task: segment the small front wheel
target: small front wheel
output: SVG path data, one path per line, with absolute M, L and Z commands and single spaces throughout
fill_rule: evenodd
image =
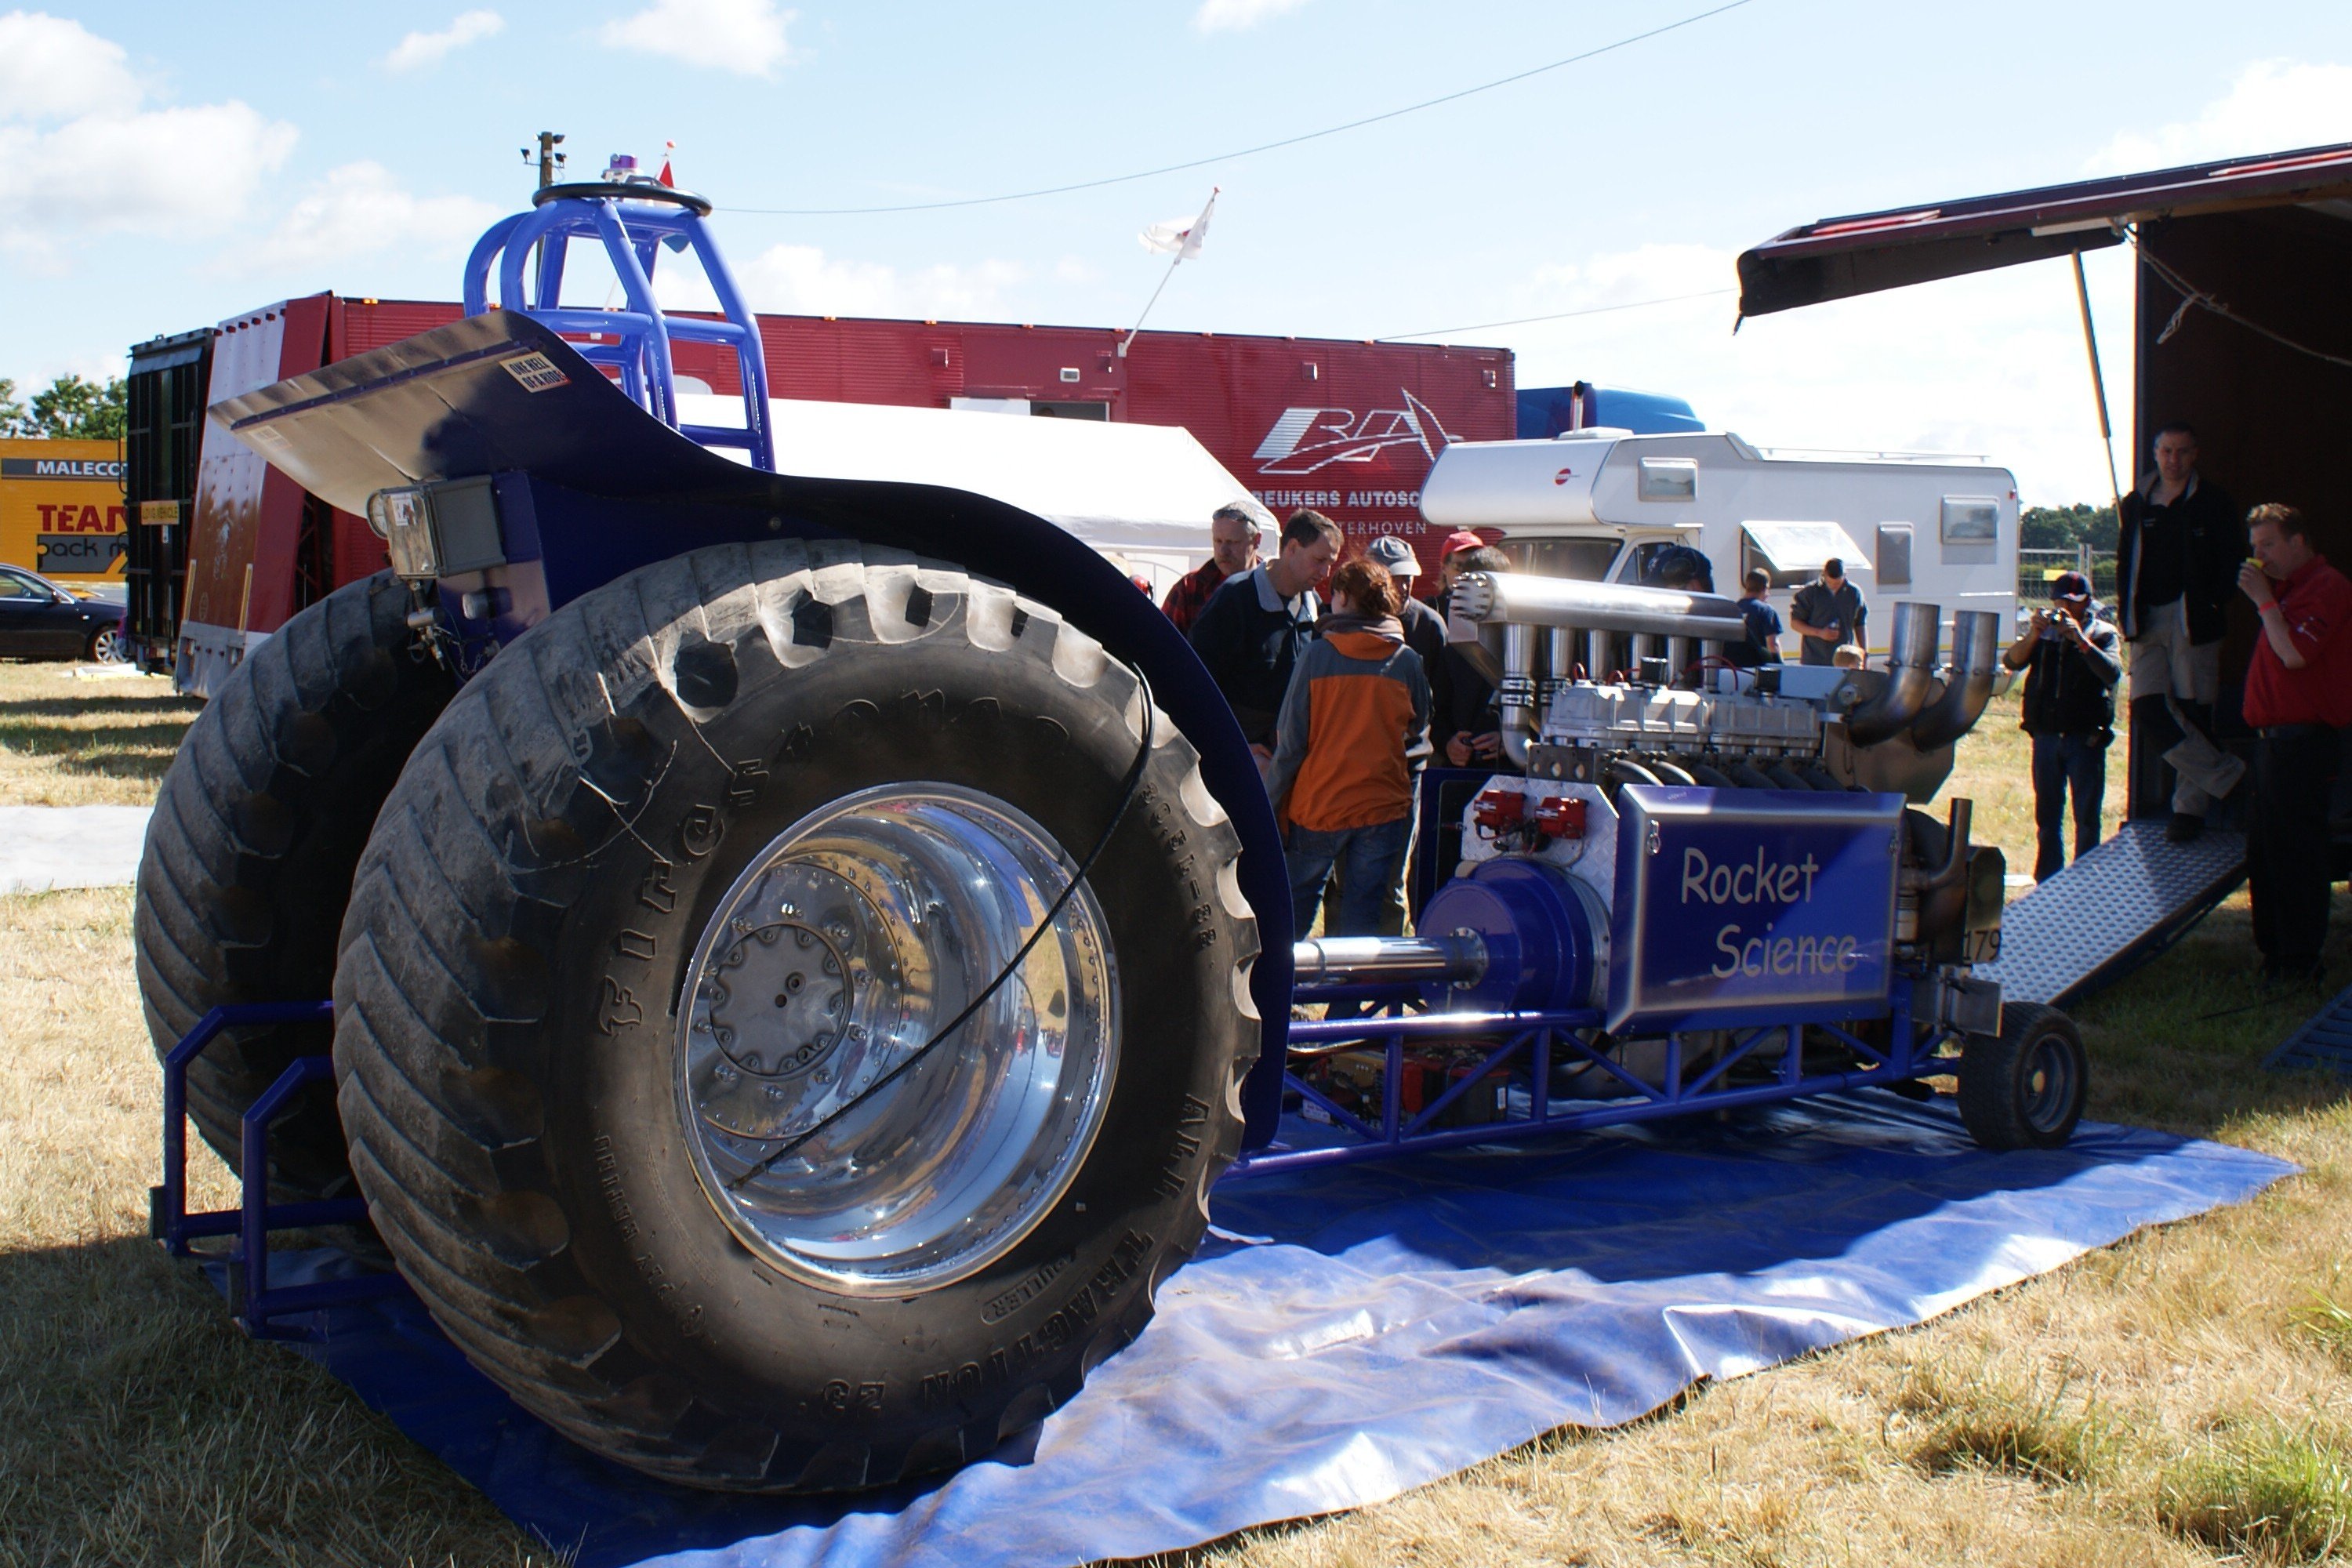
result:
M 1958 1075 L 1958 1099 L 1962 1120 L 1973 1140 L 1986 1150 L 2053 1149 L 2065 1145 L 2081 1117 L 2087 1090 L 2087 1058 L 2075 1026 L 2062 1011 L 2040 1003 L 2010 1002 L 2002 1009 L 2002 1031 L 1997 1036 L 1971 1037 L 1964 1047 Z

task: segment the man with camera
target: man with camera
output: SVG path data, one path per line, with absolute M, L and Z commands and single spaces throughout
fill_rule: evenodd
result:
M 2074 822 L 2074 858 L 2079 859 L 2100 841 L 2106 750 L 2113 739 L 2114 689 L 2122 673 L 2118 632 L 2095 613 L 2089 581 L 2077 571 L 2061 573 L 2051 584 L 2052 605 L 2035 611 L 2026 630 L 2002 655 L 2006 668 L 2026 671 L 2021 726 L 2033 738 L 2032 768 L 2038 842 L 2034 878 L 2043 881 L 2063 867 L 2062 825 L 2071 793 Z

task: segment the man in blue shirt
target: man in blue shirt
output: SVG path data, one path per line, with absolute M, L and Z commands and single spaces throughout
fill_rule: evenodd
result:
M 1770 578 L 1763 569 L 1750 569 L 1742 580 L 1747 594 L 1737 604 L 1748 631 L 1746 642 L 1727 651 L 1734 663 L 1748 666 L 1780 663 L 1780 640 L 1784 628 L 1779 616 L 1767 600 Z
M 1801 637 L 1801 661 L 1806 665 L 1832 666 L 1837 650 L 1847 644 L 1864 644 L 1866 610 L 1858 589 L 1846 579 L 1843 560 L 1834 556 L 1824 563 L 1819 580 L 1799 590 L 1792 598 L 1790 626 Z

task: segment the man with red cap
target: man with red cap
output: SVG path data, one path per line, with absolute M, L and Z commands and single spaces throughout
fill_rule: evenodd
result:
M 2113 739 L 2114 690 L 2122 674 L 2119 633 L 2095 614 L 2089 580 L 2078 571 L 2062 572 L 2051 584 L 2052 606 L 2035 611 L 2026 630 L 2002 655 L 2006 668 L 2026 672 L 2021 725 L 2032 738 L 2032 775 L 2038 842 L 2034 878 L 2046 880 L 2064 865 L 2061 830 L 2070 792 L 2074 816 L 2074 854 L 2078 860 L 2100 841 L 2106 750 Z
M 1466 530 L 1457 530 L 1447 534 L 1441 543 L 1439 553 L 1441 574 L 1446 575 L 1446 585 L 1450 587 L 1452 575 L 1447 574 L 1446 562 L 1459 551 L 1481 548 L 1488 542 L 1476 533 Z

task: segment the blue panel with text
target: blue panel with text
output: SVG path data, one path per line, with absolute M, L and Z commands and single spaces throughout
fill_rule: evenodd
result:
M 1609 971 L 1608 1026 L 1615 1034 L 1831 1019 L 1883 1014 L 1887 1001 L 1904 801 L 1901 795 L 1628 785 L 1622 792 Z

